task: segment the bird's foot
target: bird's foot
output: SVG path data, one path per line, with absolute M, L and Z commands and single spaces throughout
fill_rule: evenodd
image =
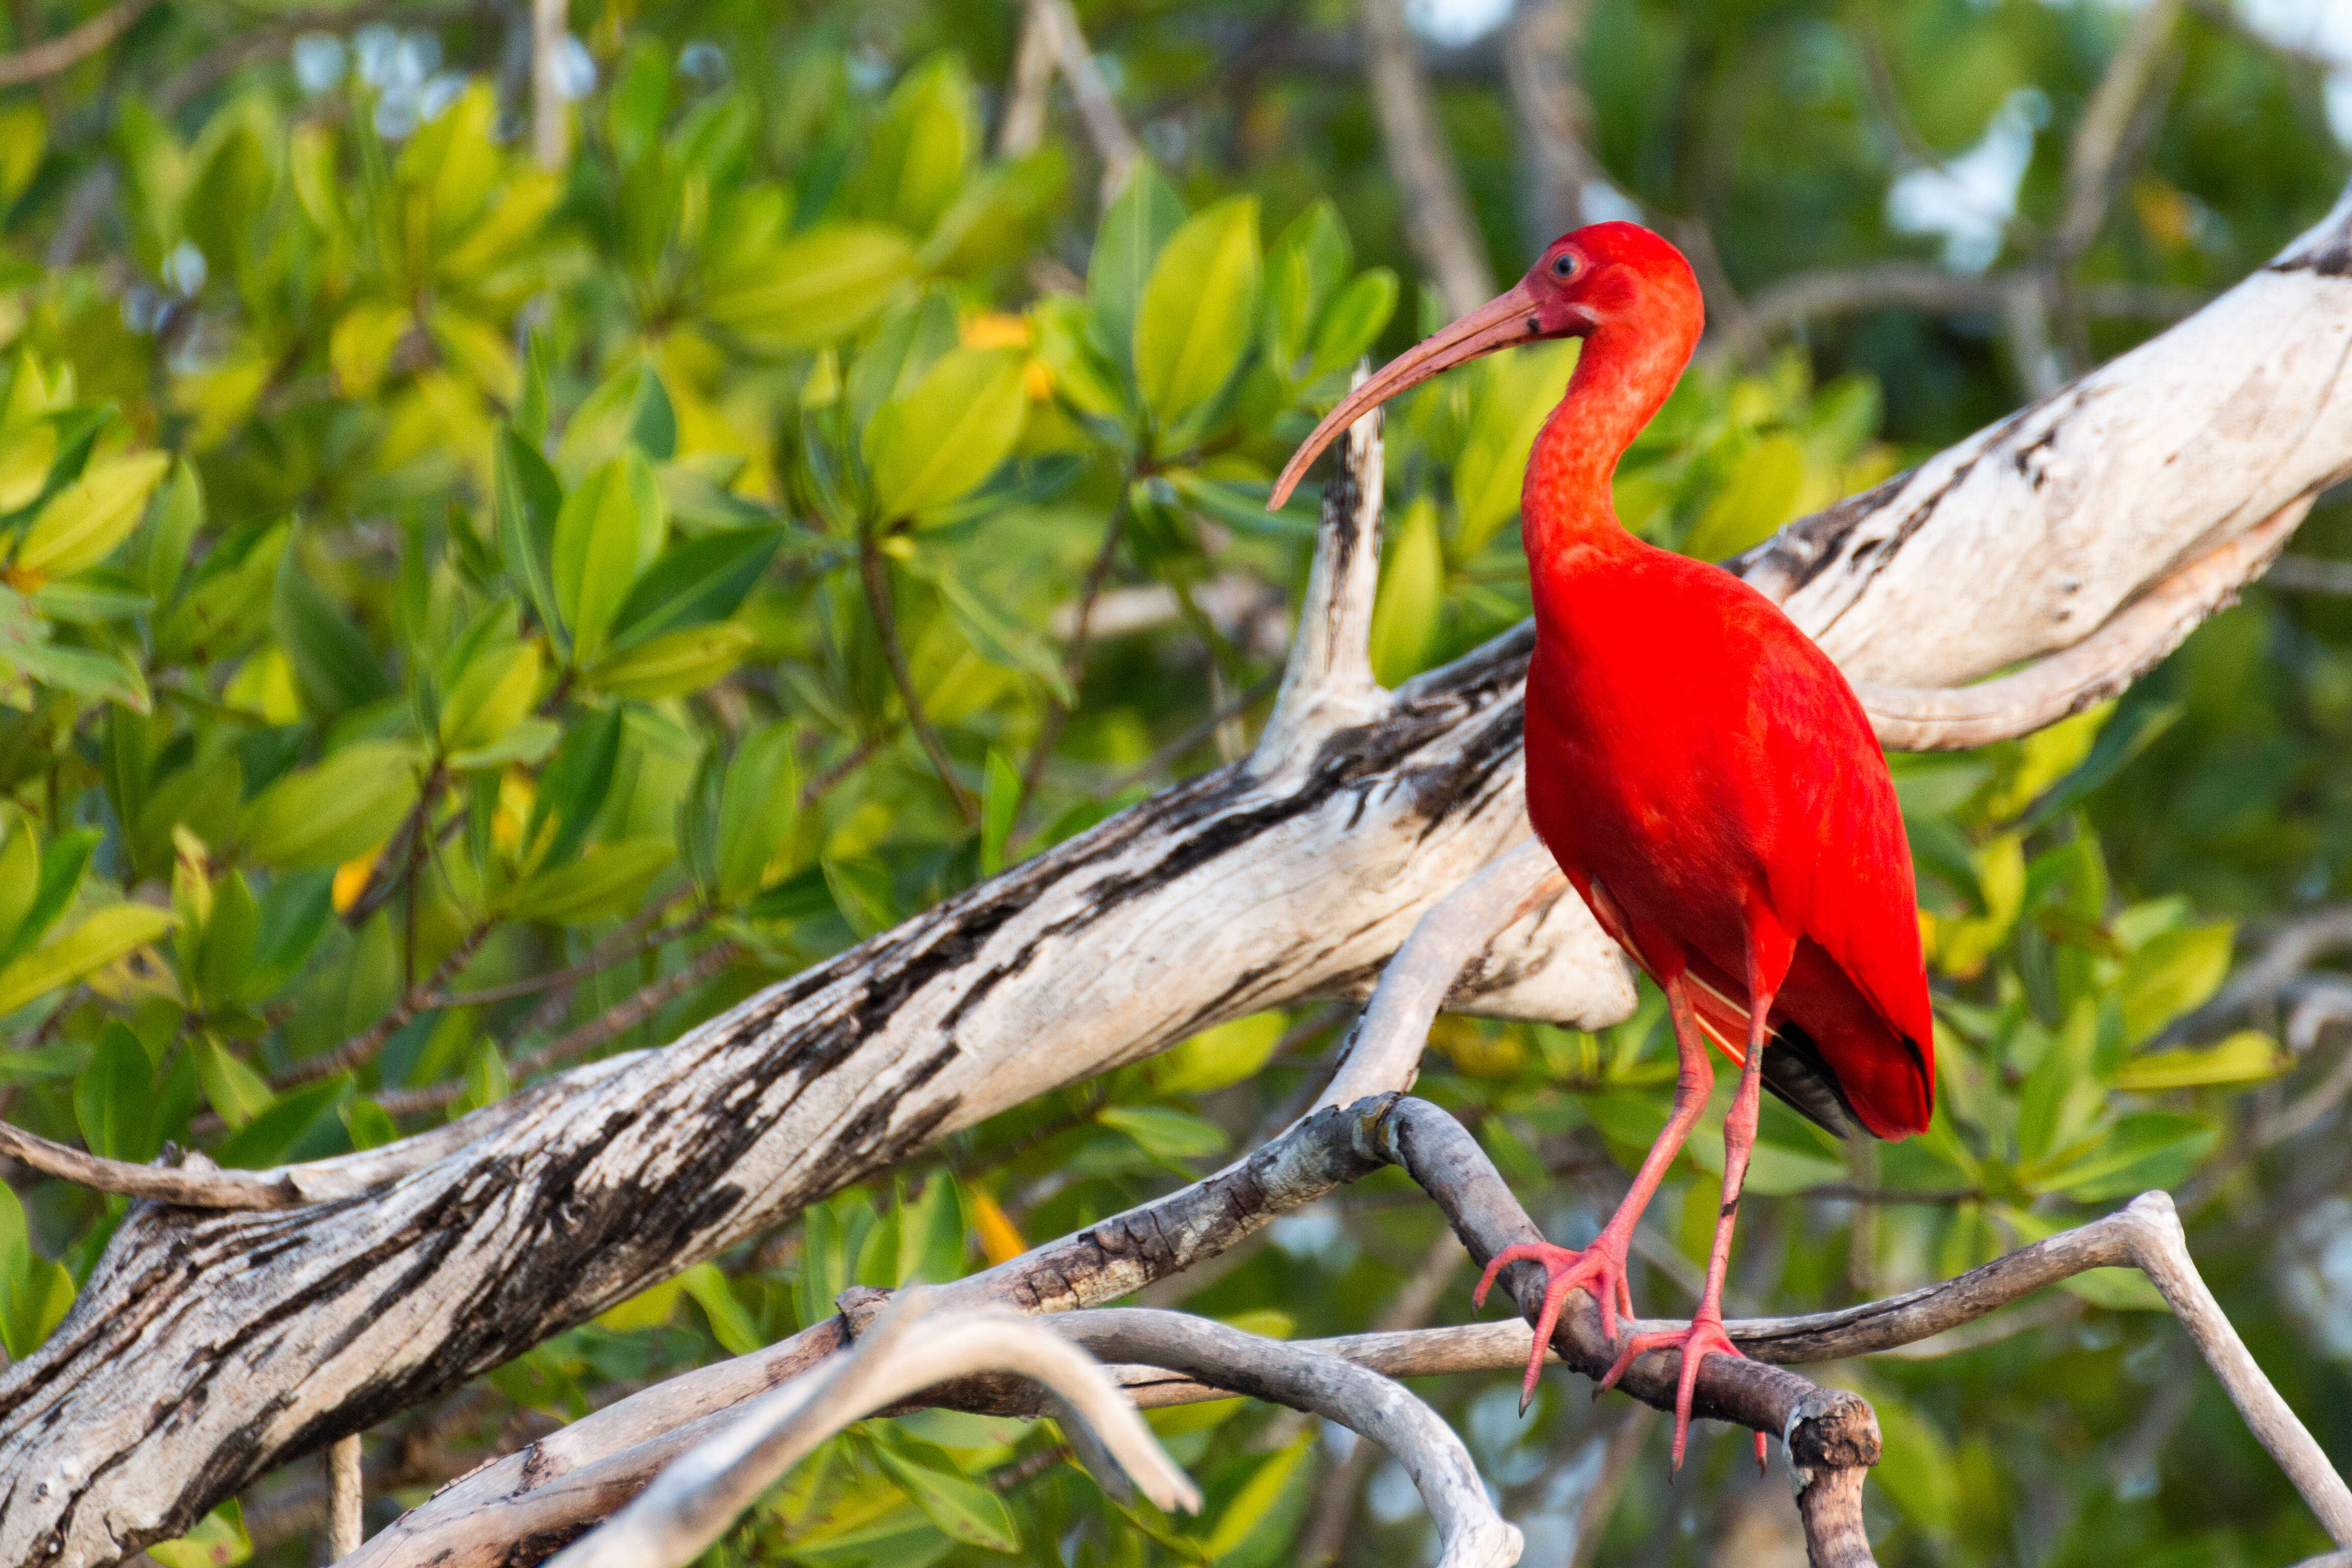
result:
M 1596 1386 L 1596 1396 L 1613 1387 L 1637 1357 L 1654 1350 L 1677 1350 L 1682 1356 L 1677 1384 L 1671 1464 L 1677 1472 L 1685 1458 L 1697 1371 L 1706 1355 L 1717 1354 L 1744 1359 L 1744 1355 L 1727 1336 L 1718 1312 L 1704 1312 L 1685 1328 L 1629 1335 L 1610 1371 Z M 1765 1467 L 1767 1449 L 1765 1434 L 1755 1433 L 1755 1455 L 1760 1470 Z
M 1474 1294 L 1474 1307 L 1482 1308 L 1499 1272 L 1513 1261 L 1534 1260 L 1545 1265 L 1547 1286 L 1522 1389 L 1521 1415 L 1532 1402 L 1553 1332 L 1570 1291 L 1583 1289 L 1599 1305 L 1604 1332 L 1613 1342 L 1620 1306 L 1627 1317 L 1633 1315 L 1627 1276 L 1627 1241 L 1607 1229 L 1591 1246 L 1579 1251 L 1545 1242 L 1513 1246 L 1503 1250 L 1488 1262 Z

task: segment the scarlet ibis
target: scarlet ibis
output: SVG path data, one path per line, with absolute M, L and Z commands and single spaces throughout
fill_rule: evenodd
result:
M 1610 486 L 1618 461 L 1673 390 L 1702 332 L 1703 302 L 1689 265 L 1671 244 L 1640 225 L 1614 221 L 1576 230 L 1553 243 L 1516 287 L 1391 361 L 1333 410 L 1289 462 L 1272 493 L 1278 507 L 1317 454 L 1367 410 L 1449 368 L 1511 345 L 1574 336 L 1583 346 L 1564 396 L 1535 441 L 1523 484 L 1521 517 L 1538 629 L 1524 708 L 1527 795 L 1532 825 L 1601 925 L 1664 991 L 1680 1063 L 1670 1118 L 1613 1218 L 1581 1252 L 1544 1243 L 1507 1249 L 1486 1266 L 1479 1304 L 1504 1265 L 1526 1258 L 1544 1263 L 1549 1284 L 1521 1402 L 1531 1399 L 1556 1318 L 1570 1289 L 1591 1294 L 1614 1342 L 1619 1305 L 1633 1315 L 1626 1268 L 1635 1226 L 1713 1088 L 1709 1038 L 1741 1069 L 1726 1122 L 1722 1204 L 1701 1303 L 1686 1329 L 1626 1336 L 1603 1390 L 1649 1349 L 1681 1352 L 1673 1464 L 1683 1462 L 1696 1373 L 1707 1354 L 1740 1355 L 1723 1328 L 1721 1300 L 1736 1211 L 1756 1133 L 1762 1085 L 1833 1132 L 1896 1139 L 1926 1129 L 1933 1103 L 1932 1030 L 1909 852 L 1888 769 L 1859 700 L 1833 664 L 1777 606 L 1729 572 L 1637 540 L 1616 522 Z

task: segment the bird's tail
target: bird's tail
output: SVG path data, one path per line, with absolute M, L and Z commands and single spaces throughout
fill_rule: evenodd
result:
M 1784 1019 L 1776 1024 L 1766 1046 L 1760 1070 L 1763 1084 L 1791 1108 L 1840 1138 L 1853 1137 L 1860 1123 L 1838 1080 L 1811 1037 L 1792 1020 Z M 1701 1029 L 1733 1061 L 1744 1064 L 1750 1020 L 1748 1007 L 1732 999 L 1694 972 L 1688 976 L 1694 990 L 1696 1009 Z

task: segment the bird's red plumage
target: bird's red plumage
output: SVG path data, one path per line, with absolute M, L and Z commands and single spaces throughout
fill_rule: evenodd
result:
M 1747 955 L 1759 933 L 1795 944 L 1770 1019 L 1796 1023 L 1811 1039 L 1864 1124 L 1883 1138 L 1924 1131 L 1933 1104 L 1932 1026 L 1920 947 L 1910 855 L 1889 773 L 1861 706 L 1837 667 L 1773 604 L 1728 572 L 1634 540 L 1615 523 L 1608 485 L 1617 459 L 1669 392 L 1699 333 L 1699 294 L 1681 256 L 1643 229 L 1612 224 L 1574 236 L 1603 269 L 1592 286 L 1601 297 L 1574 379 L 1532 454 L 1521 507 L 1537 610 L 1537 649 L 1528 677 L 1527 763 L 1530 813 L 1538 833 L 1605 924 L 1654 977 L 1686 971 L 1701 984 L 1700 1015 L 1735 1059 L 1747 1037 Z

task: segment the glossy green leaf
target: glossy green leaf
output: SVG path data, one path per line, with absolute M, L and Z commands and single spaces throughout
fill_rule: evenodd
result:
M 914 275 L 916 246 L 905 231 L 874 224 L 840 224 L 807 231 L 761 259 L 757 271 L 716 292 L 704 306 L 709 318 L 770 352 L 782 352 L 814 347 L 857 330 Z
M 1385 554 L 1369 639 L 1372 669 L 1382 684 L 1392 686 L 1423 667 L 1435 639 L 1441 615 L 1446 574 L 1434 504 L 1424 496 L 1409 506 Z
M 1104 212 L 1088 261 L 1087 300 L 1099 345 L 1116 369 L 1132 376 L 1134 365 L 1133 345 L 1139 314 L 1151 270 L 1164 245 L 1185 221 L 1184 208 L 1173 187 L 1155 165 L 1146 159 L 1135 164 L 1123 189 Z
M 1254 198 L 1237 197 L 1220 203 L 1190 219 L 1171 236 L 1154 261 L 1139 303 L 1133 334 L 1136 382 L 1145 404 L 1165 428 L 1178 427 L 1194 416 L 1226 386 L 1249 348 L 1260 283 L 1257 204 Z
M 789 837 L 796 818 L 799 787 L 793 756 L 794 731 L 788 726 L 777 723 L 746 735 L 727 767 L 721 791 L 714 852 L 718 895 L 723 903 L 738 903 L 759 890 L 770 865 Z
M 877 517 L 887 521 L 915 516 L 950 503 L 978 486 L 1011 453 L 1028 411 L 1021 355 L 1007 350 L 959 350 L 942 355 L 912 391 L 882 405 L 866 429 L 862 447 L 873 480 Z
M 2133 953 L 2124 971 L 2122 1001 L 2126 1035 L 2134 1043 L 2150 1038 L 2167 1024 L 2210 998 L 2227 975 L 2235 930 L 2229 925 L 2213 925 L 2164 932 L 2150 937 Z
M 2115 1076 L 2114 1086 L 2126 1091 L 2150 1092 L 2182 1088 L 2254 1082 L 2276 1077 L 2292 1067 L 2292 1060 L 2273 1038 L 2255 1030 L 2237 1030 L 2214 1046 L 2144 1053 L 2131 1058 Z
M 766 1343 L 751 1317 L 734 1293 L 727 1276 L 714 1264 L 706 1262 L 686 1270 L 679 1278 L 683 1290 L 700 1307 L 714 1337 L 730 1354 L 744 1355 L 761 1348 Z
M 193 1042 L 198 1079 L 209 1104 L 232 1129 L 241 1129 L 269 1107 L 275 1098 L 266 1081 L 248 1065 L 236 1058 L 217 1038 L 206 1031 L 196 1036 Z
M 391 741 L 361 741 L 339 750 L 314 767 L 295 770 L 276 781 L 243 808 L 238 834 L 247 852 L 264 864 L 283 867 L 336 865 L 378 846 L 390 837 L 416 800 L 418 783 L 413 752 L 406 744 Z
M 609 641 L 614 651 L 625 651 L 658 634 L 723 620 L 735 613 L 773 559 L 784 538 L 782 528 L 727 528 L 670 547 L 635 583 L 614 620 Z
M 875 1454 L 892 1479 L 941 1531 L 950 1538 L 991 1552 L 1009 1553 L 1021 1550 L 1020 1531 L 1012 1513 L 999 1495 L 967 1478 L 942 1449 L 899 1435 L 875 1447 Z
M 1103 1110 L 1096 1120 L 1126 1134 L 1155 1159 L 1177 1161 L 1207 1156 L 1222 1152 L 1227 1145 L 1226 1135 L 1214 1125 L 1192 1113 L 1167 1106 L 1119 1106 Z
M 555 523 L 551 569 L 556 607 L 570 632 L 576 660 L 592 664 L 607 647 L 607 634 L 636 580 L 658 552 L 667 527 L 666 514 L 651 469 L 642 455 L 632 450 L 593 470 L 564 499 Z
M 138 526 L 148 500 L 172 464 L 167 453 L 147 452 L 112 459 L 85 472 L 79 478 L 53 496 L 42 507 L 16 549 L 13 564 L 18 571 L 61 578 L 97 563 L 111 553 Z
M 646 838 L 589 846 L 574 858 L 548 866 L 516 888 L 506 911 L 511 919 L 579 925 L 630 905 L 675 857 L 669 840 Z
M 711 685 L 735 668 L 758 643 L 758 634 L 750 628 L 730 621 L 689 628 L 653 637 L 627 650 L 606 656 L 588 672 L 588 682 L 595 690 L 618 696 L 650 699 L 694 691 Z
M 520 590 L 561 653 L 570 649 L 569 634 L 554 587 L 552 566 L 556 521 L 564 499 L 559 479 L 538 450 L 511 430 L 502 429 L 495 441 L 493 507 L 499 549 L 508 579 Z
M 173 927 L 173 915 L 149 905 L 125 903 L 96 909 L 44 946 L 20 955 L 0 969 L 0 1015 L 7 1014 L 45 994 L 84 978 L 110 963 L 160 938 Z

